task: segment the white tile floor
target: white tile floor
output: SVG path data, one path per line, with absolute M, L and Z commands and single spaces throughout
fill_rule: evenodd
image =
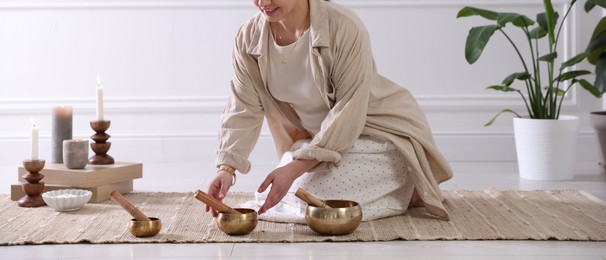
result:
M 315 260 L 332 259 L 368 259 L 374 257 L 383 259 L 545 259 L 606 260 L 606 242 L 525 241 L 390 241 L 392 242 L 320 243 L 235 243 L 191 244 L 138 244 L 92 245 L 83 244 L 69 245 L 37 245 L 0 247 L 0 259 L 203 259 L 311 259 Z M 468 162 L 464 163 L 452 163 L 456 177 L 440 186 L 444 189 L 483 189 L 491 187 L 499 189 L 579 189 L 587 191 L 606 200 L 606 175 L 600 174 L 597 165 L 589 163 L 577 163 L 576 178 L 570 181 L 547 182 L 522 180 L 517 177 L 517 164 L 508 162 Z M 186 165 L 146 165 L 144 167 L 144 178 L 135 181 L 135 189 L 139 191 L 193 191 L 197 189 L 205 189 L 207 179 L 215 174 L 212 166 L 196 164 Z M 245 191 L 254 191 L 263 178 L 263 173 L 272 167 L 260 165 L 250 175 L 240 176 L 234 190 Z M 10 193 L 10 184 L 16 181 L 16 166 L 8 165 L 0 166 L 0 193 L 6 194 Z

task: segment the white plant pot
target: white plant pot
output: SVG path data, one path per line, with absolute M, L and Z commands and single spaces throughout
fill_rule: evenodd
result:
M 556 180 L 569 180 L 574 178 L 573 168 L 576 154 L 576 149 L 578 134 L 578 117 L 565 115 L 560 115 L 558 120 L 533 119 L 523 118 L 514 118 L 514 131 L 519 173 L 520 177 L 524 179 L 553 181 Z

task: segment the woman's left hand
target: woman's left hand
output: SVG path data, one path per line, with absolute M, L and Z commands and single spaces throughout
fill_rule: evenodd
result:
M 271 185 L 269 193 L 264 203 L 257 213 L 262 214 L 279 203 L 285 196 L 295 180 L 318 163 L 316 160 L 295 160 L 282 167 L 277 168 L 270 173 L 259 187 L 258 192 L 262 193 Z

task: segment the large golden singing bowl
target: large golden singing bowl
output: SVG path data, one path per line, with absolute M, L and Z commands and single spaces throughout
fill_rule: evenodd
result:
M 138 221 L 134 219 L 133 218 L 129 224 L 129 229 L 132 234 L 137 237 L 150 237 L 155 235 L 159 233 L 161 229 L 161 223 L 159 219 L 157 218 L 150 217 L 151 221 Z
M 216 218 L 216 223 L 220 230 L 229 235 L 245 235 L 249 233 L 254 230 L 258 222 L 257 213 L 255 210 L 246 208 L 233 208 L 243 214 L 218 213 L 218 216 Z
M 362 211 L 357 202 L 344 200 L 324 200 L 325 204 L 331 208 L 316 207 L 309 205 L 307 207 L 305 217 L 307 225 L 313 230 L 324 235 L 344 235 L 353 232 L 360 225 L 362 218 Z

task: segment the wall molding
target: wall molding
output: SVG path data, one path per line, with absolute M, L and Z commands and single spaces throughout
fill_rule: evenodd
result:
M 204 97 L 186 97 L 176 96 L 174 97 L 163 97 L 159 98 L 153 97 L 112 97 L 104 99 L 105 110 L 120 113 L 157 112 L 218 112 L 222 111 L 227 97 L 222 96 Z M 60 105 L 68 105 L 80 107 L 84 112 L 93 112 L 96 108 L 95 97 L 91 98 L 49 98 L 27 99 L 0 99 L 0 115 L 17 115 L 25 113 L 46 113 L 49 107 Z
M 105 97 L 104 102 L 106 110 L 120 113 L 155 112 L 159 110 L 163 112 L 221 112 L 228 96 L 212 96 L 208 97 L 198 96 L 185 97 L 181 96 L 172 97 Z M 458 110 L 473 111 L 481 111 L 492 108 L 506 106 L 516 108 L 523 108 L 519 95 L 504 94 L 500 95 L 414 95 L 417 102 L 428 111 Z M 86 112 L 94 111 L 96 105 L 94 96 L 86 98 L 8 98 L 0 99 L 0 115 L 16 115 L 24 113 L 46 113 L 49 107 L 60 105 L 68 105 L 80 107 Z M 573 90 L 563 103 L 563 107 L 573 107 L 577 105 L 577 93 Z

